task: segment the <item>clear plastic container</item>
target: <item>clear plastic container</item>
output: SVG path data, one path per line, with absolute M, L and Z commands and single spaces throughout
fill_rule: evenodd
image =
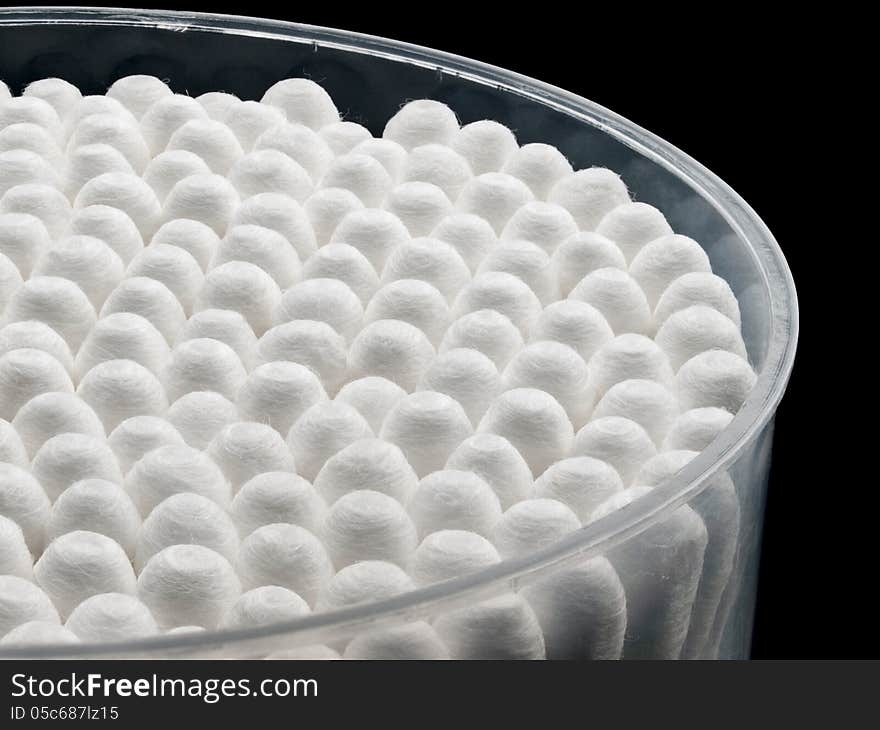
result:
M 660 207 L 676 232 L 691 236 L 705 247 L 715 271 L 729 282 L 741 304 L 743 335 L 759 379 L 753 391 L 729 427 L 677 475 L 628 506 L 586 526 L 552 546 L 468 576 L 381 601 L 257 629 L 163 636 L 115 645 L 39 646 L 22 650 L 0 647 L 0 656 L 252 657 L 320 643 L 340 647 L 354 634 L 428 620 L 471 638 L 466 653 L 478 659 L 518 655 L 503 633 L 515 592 L 539 607 L 550 656 L 584 657 L 619 653 L 618 617 L 592 618 L 581 609 L 590 602 L 570 598 L 588 584 L 590 569 L 606 556 L 627 590 L 627 623 L 622 657 L 745 658 L 749 653 L 764 505 L 770 464 L 774 414 L 785 389 L 794 358 L 798 327 L 796 294 L 789 269 L 772 234 L 743 199 L 699 163 L 652 134 L 588 100 L 508 71 L 443 53 L 375 37 L 274 21 L 201 14 L 118 10 L 21 8 L 0 10 L 0 77 L 16 90 L 37 78 L 59 76 L 77 84 L 84 93 L 102 93 L 115 78 L 140 72 L 167 79 L 174 90 L 195 95 L 219 89 L 257 100 L 274 81 L 299 75 L 319 80 L 350 119 L 366 125 L 376 135 L 404 100 L 429 97 L 448 103 L 465 123 L 490 117 L 514 129 L 521 144 L 538 141 L 553 144 L 578 168 L 601 164 L 621 173 L 634 198 Z M 492 610 L 476 615 L 487 600 Z

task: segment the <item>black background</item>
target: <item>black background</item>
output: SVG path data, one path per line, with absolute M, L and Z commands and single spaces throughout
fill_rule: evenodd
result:
M 857 282 L 862 258 L 876 242 L 876 227 L 860 229 L 873 212 L 847 166 L 861 158 L 859 123 L 849 123 L 858 94 L 850 94 L 844 83 L 854 77 L 833 18 L 785 17 L 774 23 L 766 13 L 724 16 L 714 5 L 687 13 L 654 13 L 627 3 L 618 10 L 601 10 L 591 4 L 531 4 L 439 3 L 366 3 L 351 7 L 343 3 L 150 5 L 172 9 L 201 10 L 277 18 L 380 35 L 456 53 L 524 73 L 601 103 L 678 146 L 726 180 L 757 210 L 775 234 L 790 263 L 799 292 L 802 327 L 798 358 L 788 392 L 779 410 L 766 520 L 753 650 L 754 658 L 843 658 L 880 657 L 880 642 L 874 629 L 875 533 L 868 502 L 877 488 L 871 443 L 876 429 L 868 419 L 876 393 L 861 384 L 870 373 L 869 338 L 875 328 L 874 305 L 863 309 Z M 856 233 L 846 230 L 845 221 L 856 223 Z

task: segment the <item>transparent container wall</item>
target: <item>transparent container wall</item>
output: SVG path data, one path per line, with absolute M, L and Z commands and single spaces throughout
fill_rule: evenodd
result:
M 379 136 L 387 119 L 408 99 L 427 97 L 448 103 L 465 123 L 490 117 L 512 128 L 521 144 L 540 141 L 556 145 L 577 168 L 601 165 L 619 171 L 634 197 L 662 209 L 675 230 L 699 241 L 709 253 L 714 271 L 729 281 L 742 306 L 744 336 L 754 368 L 762 370 L 771 335 L 769 293 L 753 252 L 719 212 L 681 178 L 598 127 L 534 98 L 425 65 L 318 44 L 196 30 L 65 24 L 0 27 L 0 76 L 16 93 L 34 79 L 56 76 L 69 80 L 86 93 L 103 93 L 116 78 L 131 74 L 151 74 L 167 80 L 174 91 L 195 95 L 214 90 L 230 91 L 245 99 L 259 99 L 272 82 L 301 75 L 318 81 L 328 90 L 347 119 L 362 123 Z M 581 565 L 512 582 L 519 593 L 437 613 L 426 617 L 453 644 L 452 655 L 491 658 L 548 653 L 550 657 L 747 657 L 749 651 L 764 500 L 770 457 L 772 424 L 756 435 L 726 474 L 714 476 L 711 488 L 658 524 Z M 342 648 L 348 639 L 331 628 L 302 638 L 295 632 L 260 641 L 220 642 L 184 653 L 230 656 L 266 655 L 270 650 L 319 642 Z M 617 579 L 625 592 L 627 605 L 622 617 L 601 602 L 612 593 Z M 398 628 L 373 629 L 395 632 L 416 616 L 400 616 Z M 146 654 L 180 656 L 167 646 Z

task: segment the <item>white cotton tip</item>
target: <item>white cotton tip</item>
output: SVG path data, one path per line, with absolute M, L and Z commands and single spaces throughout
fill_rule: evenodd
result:
M 653 320 L 649 303 L 639 284 L 626 272 L 616 268 L 607 267 L 591 271 L 570 291 L 569 298 L 585 302 L 592 305 L 602 313 L 616 334 L 630 333 L 647 334 L 653 330 Z
M 575 432 L 564 409 L 549 393 L 531 388 L 517 388 L 501 394 L 492 404 L 479 424 L 478 431 L 482 433 L 494 433 L 507 439 L 521 453 L 534 475 L 540 475 L 551 464 L 569 455 Z
M 72 392 L 74 387 L 63 365 L 50 355 L 40 350 L 32 349 L 16 349 L 0 357 L 0 417 L 11 422 L 21 407 L 32 398 L 47 391 Z
M 40 350 L 50 355 L 63 365 L 65 369 L 72 377 L 74 373 L 74 360 L 70 348 L 64 339 L 53 329 L 43 322 L 33 320 L 13 322 L 0 329 L 0 356 L 17 349 L 23 348 Z
M 567 458 L 552 465 L 534 482 L 534 497 L 541 499 L 557 500 L 569 507 L 583 524 L 587 523 L 594 510 L 609 497 L 624 489 L 624 484 L 615 468 L 609 464 L 596 458 L 585 456 Z
M 315 478 L 313 487 L 331 505 L 342 496 L 358 490 L 369 490 L 383 493 L 395 499 L 403 504 L 418 484 L 418 478 L 401 450 L 393 444 L 374 438 L 366 438 L 354 442 L 328 459 Z
M 490 250 L 497 244 L 497 236 L 491 225 L 478 215 L 463 213 L 457 213 L 448 216 L 441 220 L 431 232 L 430 237 L 446 242 L 456 250 L 468 266 L 473 273 Z
M 650 242 L 673 234 L 673 230 L 662 213 L 656 208 L 643 202 L 624 202 L 606 213 L 596 227 L 596 232 L 614 241 L 623 253 L 627 262 L 631 262 L 643 247 Z
M 382 165 L 375 159 L 367 155 L 351 153 L 338 156 L 330 164 L 321 180 L 322 187 L 341 188 L 349 190 L 355 194 L 365 206 L 371 207 L 380 206 L 388 192 L 394 186 L 394 181 Z
M 103 240 L 120 258 L 126 266 L 143 248 L 144 243 L 139 230 L 129 216 L 121 210 L 103 205 L 95 205 L 75 210 L 70 221 L 70 231 L 71 235 L 90 236 Z
M 728 283 L 717 275 L 705 272 L 695 272 L 682 275 L 669 284 L 657 303 L 654 314 L 655 324 L 660 327 L 671 314 L 694 305 L 705 305 L 715 309 L 735 323 L 737 327 L 741 327 L 741 315 L 738 302 Z
M 121 152 L 111 145 L 102 143 L 83 145 L 68 151 L 66 164 L 63 170 L 63 183 L 61 187 L 72 200 L 76 198 L 84 186 L 94 179 L 106 174 L 114 174 L 136 175 L 135 170 Z M 108 197 L 105 192 L 104 199 Z M 113 201 L 108 200 L 108 205 Z
M 75 197 L 74 206 L 77 210 L 92 205 L 104 205 L 121 210 L 129 216 L 138 228 L 144 241 L 149 240 L 159 225 L 162 212 L 161 206 L 152 189 L 140 178 L 133 174 L 120 172 L 108 172 L 93 178 L 84 184 Z M 188 217 L 181 214 L 174 217 Z
M 232 226 L 217 247 L 211 262 L 212 269 L 229 261 L 243 261 L 251 263 L 259 267 L 272 277 L 281 289 L 285 289 L 300 279 L 301 265 L 297 252 L 281 234 L 271 229 L 250 224 Z
M 476 214 L 488 221 L 499 235 L 517 210 L 534 199 L 532 192 L 521 180 L 505 173 L 495 172 L 486 172 L 475 177 L 464 186 L 456 202 L 456 207 L 459 212 Z
M 235 188 L 242 199 L 263 193 L 275 193 L 286 194 L 301 202 L 305 200 L 312 192 L 314 187 L 311 177 L 303 167 L 283 153 L 273 149 L 266 149 L 248 153 L 237 160 L 228 173 L 229 180 Z
M 27 621 L 6 634 L 0 641 L 0 645 L 17 647 L 22 646 L 50 645 L 55 646 L 63 644 L 72 644 L 79 643 L 78 637 L 69 630 L 57 623 L 42 621 Z
M 12 299 L 15 293 L 21 288 L 23 281 L 22 277 L 16 265 L 8 258 L 4 254 L 0 253 L 0 313 L 4 310 Z
M 92 114 L 78 122 L 72 133 L 68 142 L 68 150 L 74 150 L 79 147 L 94 144 L 107 144 L 118 150 L 125 158 L 137 174 L 142 174 L 151 158 L 151 152 L 138 127 L 122 116 L 111 114 Z
M 689 358 L 709 350 L 722 350 L 731 352 L 743 358 L 747 357 L 745 345 L 739 329 L 734 322 L 713 308 L 703 305 L 695 305 L 677 311 L 670 315 L 660 327 L 655 337 L 655 341 L 666 353 L 674 370 L 678 370 Z
M 197 449 L 204 449 L 224 427 L 239 420 L 238 408 L 220 393 L 209 391 L 192 391 L 182 396 L 171 404 L 166 414 L 166 418 L 180 434 L 186 444 Z
M 373 433 L 365 419 L 353 408 L 341 402 L 323 401 L 310 407 L 297 420 L 291 428 L 287 438 L 288 444 L 293 455 L 297 473 L 310 480 L 314 480 L 320 470 L 328 459 L 350 444 L 360 439 L 372 437 Z
M 75 361 L 77 377 L 81 378 L 98 364 L 112 360 L 127 359 L 137 363 L 155 375 L 160 373 L 170 352 L 170 348 L 162 334 L 147 320 L 139 315 L 126 312 L 117 312 L 100 319 L 95 325 L 80 348 Z
M 60 140 L 63 133 L 61 122 L 57 113 L 50 103 L 42 99 L 30 96 L 22 96 L 0 100 L 0 129 L 19 123 L 31 123 L 42 127 L 51 133 L 55 138 Z
M 355 408 L 366 420 L 374 433 L 378 433 L 387 414 L 406 394 L 405 390 L 397 384 L 383 377 L 377 376 L 364 376 L 348 383 L 342 387 L 336 396 L 335 400 L 345 403 Z
M 502 511 L 498 497 L 485 481 L 472 472 L 443 469 L 429 474 L 422 479 L 407 501 L 406 507 L 421 539 L 440 530 L 464 530 L 489 538 L 496 523 L 501 517 Z
M 454 112 L 446 105 L 440 102 L 428 99 L 422 99 L 409 102 L 390 118 L 383 131 L 383 137 L 399 143 L 409 151 L 418 146 L 433 143 L 445 145 L 450 144 L 458 133 L 459 125 Z
M 684 363 L 677 372 L 675 385 L 681 409 L 686 410 L 699 407 L 719 407 L 736 414 L 754 387 L 757 377 L 747 360 L 736 354 L 720 350 L 712 350 L 696 355 Z
M 261 100 L 262 103 L 277 107 L 284 113 L 289 121 L 300 123 L 315 130 L 339 120 L 339 114 L 331 97 L 322 87 L 309 79 L 301 78 L 291 78 L 278 81 L 266 91 Z
M 241 418 L 251 421 L 265 423 L 280 434 L 287 434 L 295 421 L 311 406 L 327 399 L 327 395 L 320 381 L 313 371 L 307 367 L 294 362 L 278 361 L 263 364 L 254 369 L 240 389 L 237 398 L 237 407 Z
M 32 567 L 33 559 L 26 543 L 21 527 L 14 521 L 0 514 L 0 575 L 12 575 L 31 581 L 33 577 Z
M 465 348 L 474 349 L 484 354 L 492 360 L 499 369 L 503 368 L 509 361 L 523 346 L 523 338 L 520 331 L 507 316 L 491 308 L 484 308 L 462 315 L 449 326 L 438 349 L 442 354 L 452 349 Z
M 336 156 L 340 157 L 350 153 L 353 148 L 362 142 L 372 138 L 370 131 L 362 125 L 349 121 L 338 121 L 320 128 L 319 135 L 327 144 Z
M 448 395 L 462 405 L 472 424 L 476 425 L 492 401 L 500 391 L 501 380 L 497 367 L 485 354 L 473 349 L 459 348 L 446 351 L 438 356 L 427 370 L 419 385 L 420 390 L 434 391 Z
M 500 557 L 495 547 L 482 535 L 466 530 L 445 529 L 431 533 L 424 538 L 413 555 L 407 571 L 417 586 L 423 587 L 473 573 L 500 562 Z
M 42 552 L 45 540 L 45 533 L 51 507 L 48 496 L 36 478 L 24 468 L 0 462 L 0 514 L 16 522 L 23 531 L 28 547 L 33 555 L 38 555 Z
M 502 171 L 520 179 L 528 185 L 538 200 L 545 200 L 555 183 L 573 172 L 571 165 L 562 153 L 555 147 L 541 143 L 529 143 L 514 151 L 507 159 L 503 167 Z
M 705 449 L 730 423 L 733 419 L 733 414 L 723 408 L 713 407 L 699 407 L 681 413 L 672 423 L 663 442 L 663 450 L 690 450 L 699 452 Z
M 450 313 L 446 298 L 430 283 L 415 279 L 399 279 L 382 286 L 373 296 L 364 313 L 364 322 L 375 323 L 379 321 L 398 321 L 417 327 L 433 344 L 437 344 L 444 334 L 450 317 Z
M 235 563 L 236 569 L 246 590 L 261 586 L 278 585 L 295 592 L 310 605 L 314 605 L 321 590 L 333 576 L 334 570 L 326 548 L 313 533 L 298 525 L 277 522 L 258 527 L 243 540 Z
M 12 94 L 9 89 L 8 85 L 4 82 L 0 81 L 0 101 L 4 101 L 12 98 Z
M 409 393 L 414 390 L 435 356 L 435 349 L 427 337 L 417 326 L 401 321 L 388 319 L 370 322 L 352 342 L 349 354 L 350 377 L 379 376 L 391 381 Z
M 274 315 L 274 321 L 279 324 L 299 320 L 323 321 L 330 325 L 341 335 L 347 339 L 354 337 L 362 327 L 364 312 L 360 299 L 345 283 L 335 279 L 309 279 L 289 287 L 282 296 Z
M 0 213 L 0 255 L 4 256 L 16 266 L 22 278 L 28 278 L 36 261 L 40 258 L 41 254 L 51 246 L 52 241 L 46 228 L 40 219 L 30 214 L 14 213 Z
M 247 370 L 253 367 L 256 355 L 257 339 L 252 329 L 242 314 L 236 311 L 220 309 L 204 309 L 192 315 L 179 332 L 177 338 L 177 344 L 191 339 L 209 338 L 223 342 L 233 349 L 240 359 Z
M 114 454 L 104 440 L 86 434 L 72 433 L 62 433 L 47 440 L 35 454 L 31 467 L 32 474 L 39 481 L 46 493 L 53 502 L 72 484 L 83 479 L 102 479 L 118 483 L 122 483 L 122 476 Z
M 265 585 L 247 591 L 238 599 L 224 619 L 224 626 L 230 628 L 247 628 L 270 625 L 291 620 L 310 613 L 309 605 L 296 593 L 278 585 Z
M 21 149 L 0 152 L 0 195 L 4 195 L 9 190 L 19 185 L 32 184 L 42 184 L 57 187 L 61 184 L 60 175 L 54 166 L 36 153 Z
M 115 592 L 133 595 L 136 589 L 136 578 L 128 557 L 120 545 L 107 536 L 83 530 L 77 530 L 58 537 L 49 544 L 33 568 L 37 583 L 51 599 L 63 619 L 69 616 L 73 609 L 86 599 L 97 594 Z
M 621 417 L 633 420 L 644 428 L 658 446 L 662 443 L 678 412 L 678 404 L 671 390 L 664 385 L 653 380 L 639 379 L 629 379 L 620 382 L 609 388 L 594 409 L 592 418 Z
M 140 276 L 154 279 L 166 285 L 179 301 L 187 314 L 191 312 L 196 294 L 203 284 L 204 276 L 201 268 L 195 258 L 188 252 L 177 246 L 159 243 L 152 243 L 133 258 L 126 270 L 126 277 L 136 277 Z
M 391 190 L 383 206 L 401 220 L 411 236 L 427 236 L 446 217 L 454 212 L 454 207 L 442 189 L 430 183 L 414 181 L 399 184 Z
M 61 622 L 59 615 L 48 596 L 39 587 L 29 580 L 15 575 L 0 575 L 0 636 L 4 636 L 17 627 L 32 621 L 40 621 L 57 625 Z
M 417 237 L 400 244 L 389 256 L 383 270 L 382 281 L 386 283 L 402 279 L 414 279 L 424 281 L 432 285 L 451 302 L 457 294 L 471 279 L 470 270 L 462 258 L 452 246 L 438 239 L 423 237 Z
M 159 629 L 150 611 L 142 602 L 132 595 L 111 592 L 92 596 L 81 603 L 74 609 L 64 626 L 85 643 L 111 642 L 127 642 L 133 639 L 159 634 Z
M 39 258 L 34 267 L 33 276 L 43 276 L 64 278 L 75 283 L 89 298 L 96 310 L 101 307 L 109 294 L 121 281 L 124 275 L 124 265 L 120 257 L 102 240 L 89 236 L 76 235 L 65 237 L 58 241 Z
M 578 233 L 577 224 L 571 214 L 564 208 L 556 204 L 534 201 L 525 204 L 514 213 L 501 232 L 501 239 L 526 240 L 539 246 L 548 254 L 552 254 L 563 241 Z
M 382 164 L 395 183 L 400 182 L 403 177 L 407 158 L 407 151 L 402 145 L 389 139 L 379 138 L 371 138 L 358 143 L 351 151 L 358 154 L 364 154 L 372 157 Z
M 445 466 L 446 470 L 454 470 L 474 473 L 490 486 L 498 498 L 502 509 L 506 509 L 513 504 L 527 498 L 532 493 L 532 474 L 528 465 L 521 455 L 508 440 L 498 435 L 487 433 L 477 433 L 461 443 L 450 456 Z
M 518 144 L 512 131 L 500 123 L 490 120 L 481 120 L 463 126 L 450 145 L 467 160 L 475 175 L 500 171 L 518 150 Z
M 466 159 L 451 148 L 442 144 L 427 144 L 413 148 L 409 153 L 403 171 L 402 180 L 407 181 L 417 181 L 431 183 L 443 190 L 451 201 L 455 201 L 463 186 L 474 176 Z
M 489 272 L 503 272 L 514 275 L 525 283 L 537 297 L 543 306 L 559 299 L 559 291 L 549 257 L 543 249 L 525 240 L 501 240 L 486 256 L 477 270 L 478 274 Z
M 68 199 L 56 186 L 38 183 L 28 183 L 11 188 L 0 198 L 0 213 L 9 213 L 30 214 L 41 220 L 53 239 L 57 239 L 67 233 L 71 212 L 71 207 Z
M 182 626 L 197 626 L 211 629 L 219 627 L 226 616 L 241 594 L 241 585 L 231 564 L 222 556 L 209 548 L 198 545 L 175 545 L 166 548 L 152 557 L 139 576 L 137 583 L 137 595 L 153 614 L 160 628 L 167 629 Z
M 411 394 L 399 401 L 386 417 L 381 430 L 381 438 L 399 446 L 420 478 L 443 468 L 449 457 L 459 444 L 473 434 L 473 427 L 464 410 L 459 403 L 446 395 L 429 391 L 419 391 Z
M 118 359 L 98 363 L 83 376 L 77 389 L 77 395 L 90 406 L 101 419 L 108 433 L 120 423 L 128 418 L 140 415 L 162 416 L 169 406 L 162 384 L 154 373 L 132 360 Z
M 243 149 L 247 152 L 252 150 L 256 142 L 264 132 L 282 125 L 286 125 L 286 117 L 280 110 L 274 107 L 250 100 L 234 103 L 226 112 L 222 120 L 231 129 L 238 139 Z
M 196 312 L 207 309 L 225 309 L 241 313 L 258 337 L 262 335 L 272 326 L 274 314 L 281 299 L 281 292 L 274 279 L 262 269 L 254 264 L 242 261 L 229 261 L 210 270 L 205 277 L 203 285 L 196 298 L 194 308 Z
M 64 122 L 67 136 L 74 129 L 80 121 L 94 114 L 112 114 L 123 117 L 133 123 L 138 123 L 134 114 L 115 98 L 104 95 L 84 95 Z
M 236 528 L 226 511 L 208 498 L 192 493 L 180 493 L 172 495 L 158 504 L 146 518 L 137 536 L 134 566 L 140 572 L 151 557 L 167 547 L 179 544 L 200 545 L 212 549 L 231 562 L 235 560 L 239 546 L 239 536 Z
M 581 528 L 581 523 L 574 511 L 564 503 L 552 498 L 532 498 L 518 503 L 507 509 L 494 526 L 492 541 L 502 558 L 509 558 L 529 554 L 552 545 L 566 535 Z
M 650 487 L 660 486 L 673 477 L 698 455 L 698 452 L 685 450 L 674 450 L 660 453 L 650 459 L 642 465 L 636 478 L 636 483 Z
M 166 197 L 162 209 L 163 222 L 181 218 L 192 219 L 206 224 L 219 236 L 223 236 L 230 225 L 240 201 L 238 193 L 231 183 L 223 176 L 216 174 L 196 174 L 185 178 L 175 184 Z
M 347 364 L 346 340 L 332 327 L 324 322 L 308 320 L 295 320 L 272 328 L 259 339 L 259 355 L 262 362 L 290 361 L 301 364 L 313 370 L 320 380 L 328 395 L 334 396 L 346 376 Z
M 556 342 L 572 347 L 587 363 L 601 347 L 614 339 L 613 331 L 604 316 L 593 306 L 577 300 L 563 300 L 554 303 L 545 308 L 536 322 L 531 334 L 531 340 L 536 341 L 546 340 Z
M 51 105 L 61 119 L 66 118 L 78 105 L 82 98 L 82 94 L 78 88 L 67 81 L 60 78 L 44 78 L 32 82 L 22 91 L 22 96 L 42 99 Z
M 601 398 L 607 390 L 617 383 L 632 379 L 647 379 L 671 387 L 674 379 L 674 374 L 664 351 L 651 339 L 642 335 L 629 333 L 620 335 L 599 348 L 590 361 L 590 373 L 597 400 Z
M 184 492 L 191 492 L 205 497 L 226 508 L 230 501 L 230 486 L 217 465 L 204 453 L 188 446 L 168 445 L 149 452 L 132 467 L 125 479 L 125 488 L 138 508 L 142 516 L 146 517 L 157 505 L 170 496 Z
M 630 485 L 642 464 L 657 453 L 657 449 L 650 436 L 644 428 L 634 421 L 620 417 L 608 417 L 590 421 L 577 433 L 572 450 L 572 455 L 593 457 L 609 464 L 617 471 L 625 486 Z
M 133 114 L 136 118 L 140 119 L 150 107 L 154 105 L 159 99 L 172 95 L 172 91 L 165 82 L 155 77 L 147 75 L 130 75 L 117 80 L 107 89 L 106 96 L 117 100 Z
M 187 122 L 176 129 L 171 136 L 167 145 L 166 150 L 185 150 L 195 154 L 204 160 L 213 173 L 225 175 L 244 154 L 243 150 L 237 138 L 227 125 L 219 121 L 207 119 L 195 119 Z
M 276 150 L 285 154 L 304 168 L 314 182 L 320 180 L 334 158 L 334 154 L 327 143 L 312 129 L 302 124 L 293 124 L 283 123 L 269 128 L 262 132 L 254 142 L 253 147 L 255 151 L 268 149 Z
M 143 179 L 153 190 L 160 203 L 164 203 L 173 187 L 182 180 L 193 175 L 205 175 L 210 174 L 211 170 L 205 162 L 196 154 L 185 150 L 171 150 L 160 153 L 151 160 L 146 167 L 143 174 Z
M 30 459 L 48 439 L 63 433 L 79 433 L 103 439 L 105 432 L 102 422 L 92 408 L 77 395 L 72 393 L 46 392 L 34 397 L 21 407 L 12 423 L 26 449 Z
M 270 660 L 338 660 L 342 659 L 339 652 L 325 645 L 308 645 L 274 652 L 266 656 L 265 659 Z
M 522 597 L 511 593 L 479 603 L 470 607 L 447 612 L 435 619 L 434 627 L 453 659 L 464 660 L 541 660 L 546 658 L 546 649 L 541 627 L 533 610 Z
M 302 267 L 301 276 L 303 280 L 320 279 L 335 279 L 345 283 L 360 299 L 365 307 L 380 285 L 379 277 L 370 261 L 356 247 L 343 243 L 329 243 L 311 255 Z
M 423 620 L 396 627 L 363 632 L 352 639 L 346 646 L 343 657 L 348 660 L 405 660 L 416 661 L 449 659 L 449 654 L 445 646 L 431 625 Z
M 410 591 L 414 588 L 413 582 L 401 567 L 391 562 L 367 559 L 345 566 L 336 573 L 322 591 L 317 602 L 316 609 L 323 612 L 355 605 L 379 601 Z
M 290 196 L 277 193 L 263 193 L 244 200 L 236 211 L 231 224 L 235 226 L 249 224 L 256 225 L 271 229 L 281 234 L 296 251 L 301 261 L 307 260 L 316 250 L 316 236 L 305 208 Z
M 215 119 L 222 120 L 230 109 L 233 108 L 240 99 L 233 94 L 225 92 L 214 91 L 204 93 L 196 97 L 196 101 L 204 108 L 210 118 Z
M 168 245 L 180 248 L 187 252 L 196 260 L 203 271 L 207 270 L 212 259 L 220 243 L 220 239 L 210 227 L 198 221 L 187 219 L 175 219 L 162 225 L 152 238 L 151 245 Z
M 626 186 L 617 173 L 605 168 L 594 167 L 580 170 L 563 177 L 552 187 L 547 197 L 548 201 L 562 206 L 572 214 L 581 230 L 588 231 L 594 230 L 608 212 L 620 205 L 630 202 Z
M 335 230 L 342 220 L 352 212 L 362 210 L 365 206 L 354 193 L 347 189 L 323 187 L 317 190 L 307 199 L 303 206 L 314 233 L 314 237 L 318 247 L 322 246 L 329 242 Z
M 329 509 L 321 532 L 323 541 L 329 555 L 337 569 L 365 561 L 386 561 L 405 568 L 418 543 L 417 529 L 403 506 L 396 500 L 382 493 L 366 490 L 358 490 L 342 496 Z
M 194 99 L 188 96 L 180 94 L 175 94 L 168 96 L 164 96 L 151 105 L 140 118 L 140 130 L 147 145 L 151 156 L 155 157 L 165 150 L 172 135 L 177 129 L 190 120 L 207 119 L 208 115 L 203 106 Z
M 479 273 L 458 295 L 453 306 L 452 315 L 456 318 L 481 310 L 490 309 L 506 316 L 519 330 L 524 337 L 528 336 L 542 310 L 541 302 L 528 285 L 515 275 L 498 271 Z
M 101 317 L 105 318 L 115 313 L 126 312 L 139 315 L 150 322 L 165 338 L 171 344 L 186 321 L 186 316 L 181 305 L 172 292 L 163 284 L 157 280 L 145 277 L 136 277 L 123 280 L 107 298 L 100 312 Z
M 298 475 L 285 472 L 267 472 L 254 477 L 244 484 L 233 499 L 229 513 L 243 539 L 262 526 L 279 523 L 295 524 L 315 534 L 319 531 L 326 513 L 327 505 L 310 483 Z
M 55 166 L 61 166 L 64 162 L 64 155 L 56 137 L 50 132 L 44 128 L 35 124 L 27 122 L 23 122 L 10 125 L 0 130 L 0 152 L 16 149 L 24 149 L 36 153 Z
M 389 255 L 399 246 L 409 240 L 410 236 L 406 227 L 397 216 L 388 211 L 375 208 L 365 208 L 350 212 L 339 222 L 332 234 L 331 242 L 345 244 L 353 247 L 363 254 L 372 265 L 376 272 L 382 273 Z
M 24 468 L 28 467 L 30 461 L 27 450 L 16 428 L 6 420 L 0 419 L 0 462 Z
M 556 275 L 561 296 L 565 297 L 570 295 L 572 291 L 585 276 L 600 269 L 615 268 L 625 271 L 627 267 L 626 261 L 623 254 L 613 241 L 597 233 L 589 232 L 579 232 L 562 241 L 552 255 L 552 264 Z
M 108 436 L 108 444 L 113 450 L 123 474 L 127 474 L 133 465 L 149 452 L 166 445 L 185 445 L 184 439 L 173 425 L 168 421 L 162 418 L 146 415 L 132 417 L 120 423 Z
M 641 287 L 647 298 L 652 310 L 667 287 L 676 279 L 684 274 L 697 272 L 711 273 L 711 265 L 705 252 L 698 243 L 685 236 L 677 235 L 669 235 L 652 241 L 643 246 L 630 262 L 629 273 Z
M 224 343 L 207 337 L 182 342 L 175 346 L 167 363 L 162 378 L 168 398 L 173 401 L 188 393 L 196 391 L 215 391 L 234 403 L 239 389 L 248 375 L 233 349 Z
M 293 458 L 284 440 L 275 429 L 263 423 L 249 422 L 238 422 L 224 427 L 214 438 L 205 451 L 222 470 L 235 492 L 249 479 L 259 474 L 272 471 L 295 471 Z
M 547 392 L 564 408 L 574 428 L 580 428 L 588 419 L 594 404 L 594 393 L 586 362 L 574 349 L 562 343 L 551 341 L 538 341 L 525 346 L 508 364 L 502 373 L 501 382 L 502 390 L 512 390 L 518 388 L 531 388 Z

